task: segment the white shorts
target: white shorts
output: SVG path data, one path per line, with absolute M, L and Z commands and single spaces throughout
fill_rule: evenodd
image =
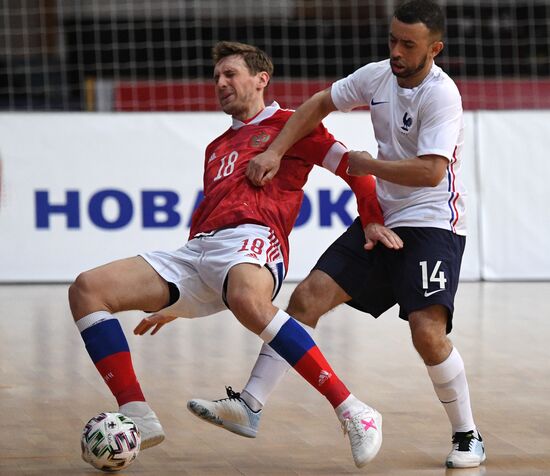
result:
M 231 228 L 223 229 L 197 236 L 177 250 L 171 252 L 157 251 L 140 254 L 165 280 L 176 285 L 180 293 L 179 300 L 165 309 L 178 316 L 188 318 L 206 316 L 226 309 L 224 285 L 229 270 L 237 264 L 250 263 L 267 267 L 274 279 L 273 300 L 279 291 L 286 272 L 278 240 L 271 229 L 262 225 L 246 224 Z

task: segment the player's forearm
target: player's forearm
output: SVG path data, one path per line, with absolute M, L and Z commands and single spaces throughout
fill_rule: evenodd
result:
M 317 93 L 302 104 L 292 115 L 276 138 L 270 145 L 267 150 L 275 153 L 278 157 L 282 157 L 295 143 L 312 132 L 327 115 L 336 108 L 331 108 L 330 89 Z
M 376 187 L 376 183 L 374 179 L 371 175 L 363 176 L 351 176 L 346 173 L 348 165 L 347 154 L 345 154 L 336 171 L 336 174 L 345 180 L 354 193 L 356 198 L 358 211 L 363 227 L 370 223 L 375 223 L 384 224 L 383 214 L 377 198 Z
M 389 182 L 404 186 L 419 187 L 435 187 L 440 183 L 444 176 L 446 165 L 446 159 L 442 158 L 438 159 L 423 159 L 416 157 L 395 161 L 377 160 L 372 158 L 369 153 L 352 151 L 350 155 L 353 166 L 349 168 L 352 173 L 355 166 L 355 171 L 354 175 L 363 175 L 370 174 Z M 355 162 L 356 157 L 359 161 Z

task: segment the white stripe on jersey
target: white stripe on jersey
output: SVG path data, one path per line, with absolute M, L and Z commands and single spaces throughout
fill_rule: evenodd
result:
M 322 166 L 330 171 L 335 174 L 338 167 L 341 161 L 343 155 L 348 151 L 346 147 L 342 144 L 336 141 L 329 150 L 323 159 Z

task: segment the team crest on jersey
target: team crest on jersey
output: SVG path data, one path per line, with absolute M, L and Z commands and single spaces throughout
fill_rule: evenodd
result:
M 408 112 L 405 112 L 402 119 L 403 123 L 401 127 L 402 131 L 406 133 L 408 133 L 413 123 L 413 118 L 410 116 Z
M 260 147 L 269 141 L 270 137 L 270 135 L 263 131 L 260 131 L 259 133 L 251 137 L 250 144 L 251 147 Z

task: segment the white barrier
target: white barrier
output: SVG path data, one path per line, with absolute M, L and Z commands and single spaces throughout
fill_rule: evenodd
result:
M 221 113 L 138 114 L 11 114 L 0 114 L 0 159 L 2 163 L 0 189 L 0 282 L 37 282 L 70 281 L 82 270 L 149 249 L 172 249 L 180 246 L 187 240 L 189 219 L 201 191 L 204 147 L 229 126 L 229 118 Z M 550 258 L 544 247 L 550 231 L 549 213 L 544 213 L 543 188 L 550 166 L 543 156 L 545 139 L 549 132 L 550 112 L 516 113 L 466 113 L 465 181 L 469 190 L 468 211 L 469 235 L 461 279 L 550 279 Z M 347 187 L 343 181 L 322 170 L 314 170 L 305 190 L 310 212 L 301 216 L 302 223 L 291 234 L 291 258 L 288 279 L 298 280 L 304 277 L 321 253 L 346 227 L 347 222 L 357 214 L 354 197 L 345 200 Z M 348 114 L 331 114 L 325 122 L 329 129 L 351 148 L 375 151 L 375 144 L 367 111 Z

